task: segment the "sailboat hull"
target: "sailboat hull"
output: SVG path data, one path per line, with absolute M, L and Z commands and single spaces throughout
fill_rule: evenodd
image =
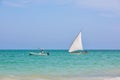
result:
M 89 52 L 87 51 L 74 51 L 76 52 L 71 52 L 72 54 L 76 53 L 75 54 L 87 53 Z

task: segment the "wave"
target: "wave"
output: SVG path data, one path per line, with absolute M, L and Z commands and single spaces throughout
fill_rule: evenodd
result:
M 120 77 L 117 77 L 113 78 L 109 78 L 103 80 L 120 80 Z

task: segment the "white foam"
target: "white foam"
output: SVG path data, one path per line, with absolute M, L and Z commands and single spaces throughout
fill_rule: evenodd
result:
M 37 79 L 33 78 L 32 79 L 30 78 L 19 78 L 7 77 L 6 78 L 4 77 L 5 78 L 0 78 L 0 80 L 48 80 L 48 79 L 36 78 Z
M 105 80 L 120 80 L 120 77 L 114 77 L 116 78 L 112 78 L 104 79 Z
M 1 80 L 19 80 L 16 78 L 11 78 L 8 77 L 0 79 Z

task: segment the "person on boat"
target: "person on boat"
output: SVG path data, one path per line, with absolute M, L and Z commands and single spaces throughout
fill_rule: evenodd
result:
M 84 54 L 87 54 L 88 52 L 89 51 L 84 51 Z
M 41 49 L 40 52 L 43 53 L 44 53 L 44 49 Z
M 50 55 L 48 51 L 47 54 L 48 55 Z

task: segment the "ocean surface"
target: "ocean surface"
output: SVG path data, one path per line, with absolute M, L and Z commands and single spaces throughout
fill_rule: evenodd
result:
M 45 50 L 51 54 L 48 56 L 30 56 L 29 53 L 32 52 L 39 52 L 39 50 L 0 50 L 0 80 L 120 80 L 120 50 L 88 50 L 88 53 L 86 54 L 79 54 L 81 55 L 75 54 L 71 54 L 66 50 Z

